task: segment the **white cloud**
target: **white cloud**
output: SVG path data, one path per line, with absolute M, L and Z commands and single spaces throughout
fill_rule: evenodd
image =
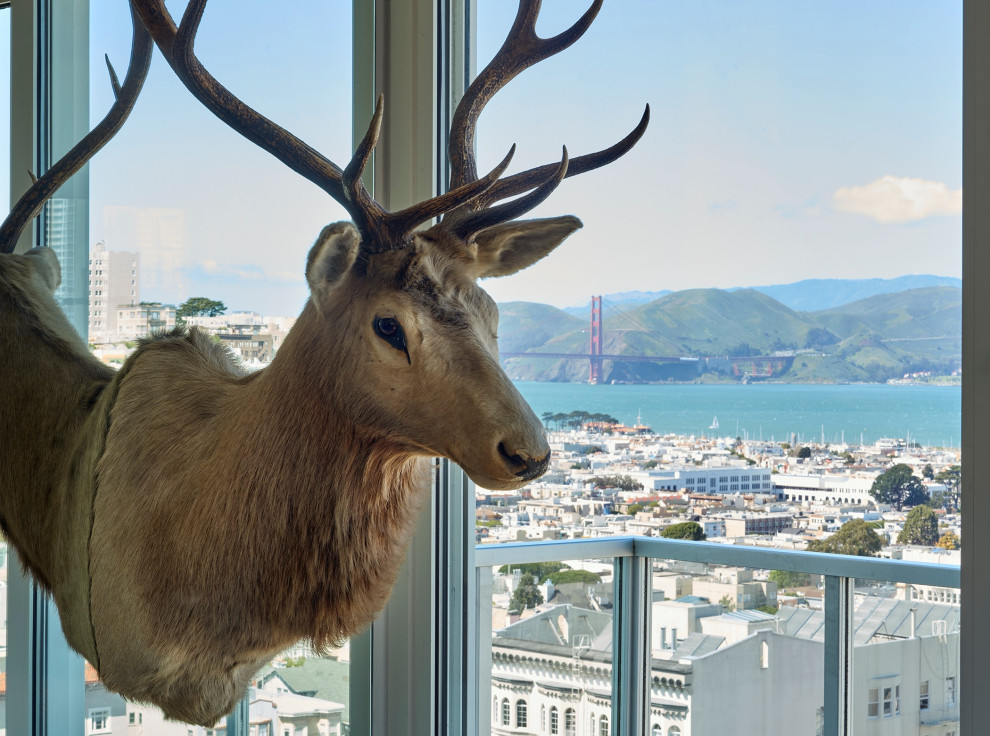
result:
M 959 215 L 962 210 L 962 189 L 950 190 L 944 183 L 924 180 L 919 178 L 907 178 L 887 175 L 866 185 L 840 188 L 833 195 L 833 203 L 838 210 L 866 215 L 878 222 L 887 224 L 912 222 L 939 215 Z

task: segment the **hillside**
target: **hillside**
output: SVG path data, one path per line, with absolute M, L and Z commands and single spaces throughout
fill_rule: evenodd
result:
M 658 363 L 606 360 L 604 368 L 606 382 L 634 382 L 763 379 L 797 382 L 835 382 L 884 381 L 911 372 L 929 371 L 942 375 L 957 369 L 961 358 L 961 289 L 938 286 L 877 295 L 827 310 L 801 313 L 754 289 L 735 290 L 697 289 L 671 293 L 644 305 L 606 308 L 603 329 L 605 355 L 691 356 L 704 360 Z M 504 305 L 499 345 L 504 352 L 588 353 L 587 322 L 548 306 L 516 302 Z M 514 358 L 502 361 L 511 377 L 524 380 L 587 381 L 589 363 L 585 360 Z

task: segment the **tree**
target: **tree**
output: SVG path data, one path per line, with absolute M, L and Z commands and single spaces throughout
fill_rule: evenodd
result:
M 706 536 L 701 525 L 696 522 L 690 521 L 671 525 L 662 530 L 661 537 L 672 539 L 684 539 L 698 541 L 706 539 Z
M 587 570 L 561 570 L 550 575 L 549 580 L 556 586 L 563 584 L 570 583 L 597 584 L 601 582 L 601 575 Z
M 908 514 L 903 527 L 897 538 L 897 544 L 914 544 L 930 546 L 935 545 L 939 538 L 937 515 L 928 505 L 921 505 L 913 508 Z
M 616 488 L 625 491 L 643 490 L 643 484 L 626 475 L 608 475 L 606 476 L 597 476 L 593 477 L 588 481 L 596 488 Z
M 537 587 L 535 578 L 532 574 L 526 573 L 521 576 L 520 581 L 510 601 L 509 608 L 521 612 L 527 608 L 533 608 L 543 603 L 543 596 Z
M 181 304 L 176 311 L 176 319 L 178 323 L 185 323 L 185 318 L 200 316 L 214 317 L 224 314 L 227 308 L 222 301 L 213 300 L 203 297 L 192 297 Z
M 922 470 L 922 477 L 927 480 L 933 480 L 934 476 L 934 472 L 933 468 L 930 464 L 926 464 Z
M 811 448 L 806 446 L 801 446 L 797 451 L 796 456 L 800 459 L 806 459 L 811 457 L 812 453 Z
M 947 498 L 946 505 L 947 508 L 959 508 L 959 490 L 961 478 L 961 465 L 954 465 L 939 472 L 935 477 L 936 481 L 945 485 Z
M 876 556 L 884 545 L 884 541 L 877 532 L 861 519 L 855 519 L 845 523 L 837 532 L 825 539 L 812 541 L 808 545 L 808 551 L 859 556 Z
M 779 589 L 804 587 L 810 585 L 811 579 L 810 574 L 797 572 L 774 570 L 769 573 L 768 578 L 770 581 L 775 582 Z
M 730 612 L 735 610 L 735 604 L 731 597 L 727 593 L 718 601 L 724 611 L 728 611 Z
M 878 476 L 874 481 L 870 490 L 870 495 L 879 503 L 889 504 L 899 511 L 906 506 L 911 507 L 923 504 L 929 499 L 921 481 L 913 475 L 911 467 L 905 464 L 896 464 Z
M 948 530 L 941 536 L 936 544 L 936 546 L 942 549 L 951 550 L 960 549 L 960 541 L 958 536 L 953 531 Z
M 499 572 L 503 574 L 507 574 L 514 570 L 520 570 L 523 577 L 529 575 L 541 583 L 551 576 L 552 574 L 565 569 L 570 569 L 566 564 L 559 562 L 539 562 L 537 563 L 526 563 L 515 565 L 504 565 L 499 568 Z
M 638 513 L 643 510 L 644 507 L 643 504 L 635 503 L 630 505 L 627 509 L 627 514 L 634 516 Z

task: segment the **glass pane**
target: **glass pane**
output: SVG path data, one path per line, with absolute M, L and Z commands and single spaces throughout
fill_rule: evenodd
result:
M 479 706 L 490 709 L 491 734 L 537 733 L 564 736 L 609 736 L 612 722 L 613 560 L 600 559 L 514 565 L 480 572 L 491 577 L 491 608 L 482 607 L 482 617 L 490 614 L 492 637 L 488 653 L 483 645 L 479 658 L 483 674 L 490 673 L 490 686 L 481 691 Z
M 324 224 L 348 217 L 326 194 L 220 122 L 183 87 L 158 53 L 135 110 L 118 135 L 90 165 L 90 304 L 89 339 L 101 360 L 119 367 L 135 349 L 138 339 L 181 323 L 198 326 L 229 348 L 241 370 L 257 371 L 268 366 L 309 295 L 304 274 L 307 252 Z M 351 3 L 298 2 L 274 11 L 270 4 L 253 1 L 207 8 L 195 49 L 207 69 L 237 96 L 341 165 L 349 161 L 351 145 Z M 319 655 L 305 641 L 275 657 L 255 674 L 249 691 L 251 736 L 281 736 L 286 732 L 336 736 L 349 731 L 349 646 Z M 217 736 L 227 730 L 226 718 L 211 728 L 166 722 L 158 708 L 126 701 L 105 689 L 92 668 L 87 670 L 87 733 L 114 732 Z M 103 57 L 106 52 L 122 78 L 129 54 L 130 18 L 125 7 L 109 3 L 91 4 L 91 116 L 97 121 L 113 102 Z M 261 538 L 265 547 L 292 545 L 266 525 L 231 529 L 231 533 Z M 235 515 L 217 509 L 217 524 L 234 524 Z
M 854 648 L 853 673 L 853 733 L 893 729 L 930 736 L 959 732 L 960 620 L 959 589 L 865 580 L 859 580 L 856 587 L 853 623 Z M 909 561 L 958 565 L 958 551 L 954 563 L 945 554 L 929 550 L 905 549 Z
M 678 728 L 685 733 L 801 734 L 815 734 L 823 700 L 824 653 L 818 628 L 788 630 L 789 615 L 797 609 L 778 606 L 777 587 L 766 571 L 737 567 L 654 559 L 653 565 L 651 726 L 665 735 Z

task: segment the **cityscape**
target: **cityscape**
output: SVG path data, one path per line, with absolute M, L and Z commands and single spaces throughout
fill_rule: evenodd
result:
M 959 449 L 924 446 L 908 437 L 859 442 L 739 437 L 720 428 L 717 416 L 706 430 L 689 436 L 656 432 L 640 420 L 627 427 L 608 415 L 576 411 L 543 414 L 554 455 L 551 467 L 541 479 L 514 493 L 477 489 L 475 541 L 479 546 L 522 541 L 638 536 L 701 539 L 724 544 L 861 554 L 944 565 L 960 564 Z M 820 577 L 744 568 L 656 560 L 652 563 L 650 736 L 708 736 L 745 722 L 744 732 L 767 734 L 819 734 L 823 727 L 824 592 Z M 613 560 L 572 560 L 491 570 L 490 716 L 492 733 L 609 736 L 612 726 Z M 896 721 L 902 734 L 953 736 L 958 730 L 959 590 L 859 580 L 855 598 L 854 732 L 886 734 Z M 348 733 L 348 646 L 323 658 L 301 644 L 260 673 L 250 699 L 251 736 Z M 121 364 L 140 337 L 176 325 L 182 305 L 142 301 L 142 259 L 147 251 L 115 252 L 98 242 L 90 254 L 89 337 L 94 353 L 109 364 Z M 221 736 L 223 723 L 210 730 L 164 721 L 158 712 L 105 691 L 92 668 L 87 666 L 87 734 Z M 183 317 L 224 343 L 248 370 L 265 366 L 273 357 L 294 319 L 243 312 L 203 314 Z M 787 706 L 768 707 L 767 698 Z

